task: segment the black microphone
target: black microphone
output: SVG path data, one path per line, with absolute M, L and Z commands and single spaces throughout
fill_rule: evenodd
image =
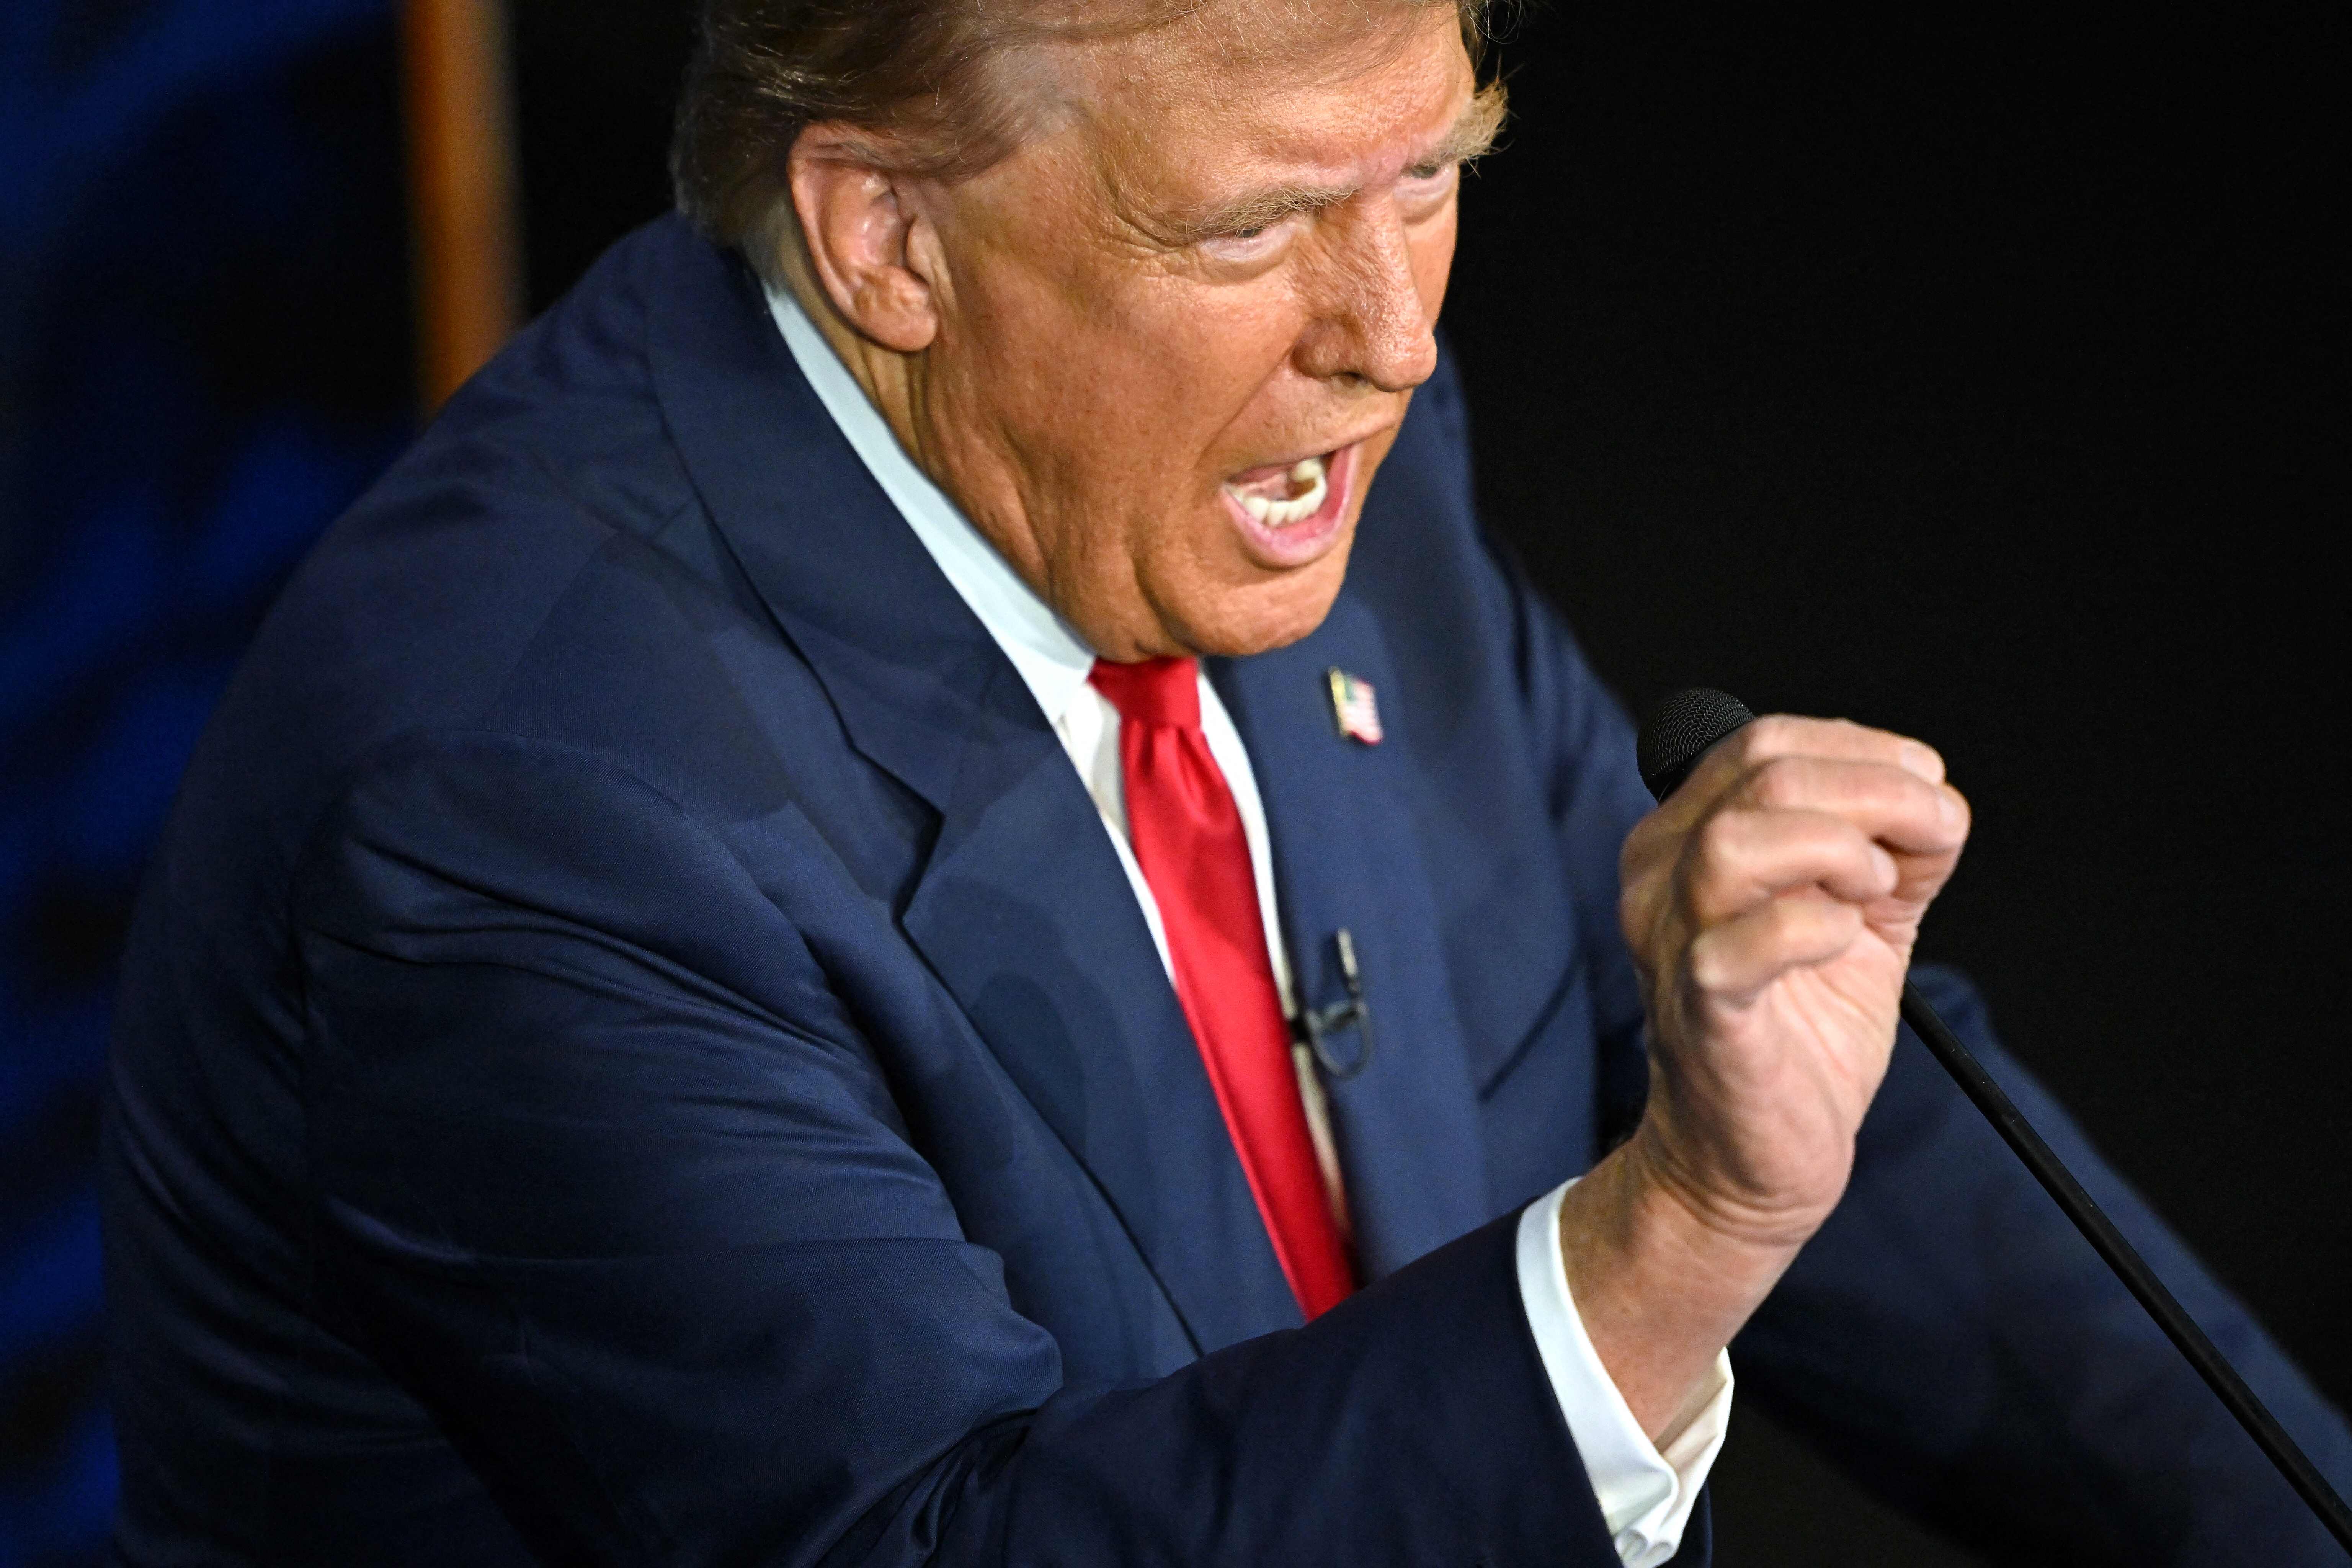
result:
M 1899 1007 L 1903 1018 L 2287 1480 L 2339 1542 L 2352 1551 L 2352 1510 L 2010 1100 L 2006 1093 L 1907 981 Z M 1756 717 L 1743 703 L 1721 691 L 1695 687 L 1674 694 L 1656 709 L 1640 732 L 1636 760 L 1643 782 L 1661 803 L 1681 784 L 1706 751 Z

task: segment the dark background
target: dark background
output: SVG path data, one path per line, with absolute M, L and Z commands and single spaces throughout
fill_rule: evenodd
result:
M 1923 736 L 1939 748 L 1978 811 L 1968 860 L 1926 930 L 1923 954 L 1964 964 L 1986 988 L 2006 1039 L 2342 1406 L 2352 1394 L 2352 1116 L 2336 982 L 2347 943 L 2342 727 L 2345 573 L 2326 542 L 2347 518 L 2343 94 L 2347 13 L 2047 7 L 2031 20 L 1968 5 L 1746 7 L 1557 4 L 1504 49 L 1518 117 L 1510 144 L 1472 186 L 1448 315 L 1476 415 L 1485 501 L 1619 689 L 1641 705 L 1694 680 L 1727 688 L 1755 706 L 1845 715 Z M 1938 1557 L 1821 1506 L 1814 1468 L 1748 1410 L 1738 1416 L 1719 1485 L 1727 1563 L 1928 1563 Z
M 1930 739 L 1978 807 L 1976 840 L 1924 943 L 1981 981 L 2009 1041 L 2339 1403 L 2352 1401 L 2349 1072 L 2335 1020 L 2345 961 L 2340 571 L 2325 542 L 2347 516 L 2342 91 L 2352 15 L 2242 9 L 2181 23 L 2071 5 L 2027 19 L 1952 5 L 1748 8 L 1559 2 L 1527 14 L 1502 47 L 1516 115 L 1504 149 L 1469 184 L 1448 325 L 1474 403 L 1485 505 L 1635 706 L 1697 679 L 1769 707 L 1850 715 Z M 397 448 L 410 397 L 392 35 L 383 0 L 275 0 L 233 26 L 216 5 L 110 0 L 21 8 L 0 37 L 39 100 L 0 93 L 0 163 L 42 173 L 0 208 L 0 1564 L 85 1562 L 111 1489 L 96 1370 L 87 1152 L 106 987 L 131 880 L 194 724 L 289 555 Z M 544 306 L 612 237 L 667 205 L 662 148 L 690 8 L 677 0 L 519 0 L 514 19 L 530 298 Z M 1730 1566 L 1966 1563 L 1874 1507 L 1744 1406 L 1717 1475 L 1723 1560 Z M 131 129 L 96 116 L 130 75 L 158 107 Z M 159 37 L 197 63 L 158 79 Z M 89 99 L 81 141 L 53 138 Z
M 100 1084 L 121 936 L 138 877 L 194 740 L 278 583 L 321 527 L 382 470 L 413 430 L 404 199 L 391 0 L 0 0 L 0 1568 L 95 1564 L 112 1510 L 116 1478 L 102 1387 L 95 1142 Z

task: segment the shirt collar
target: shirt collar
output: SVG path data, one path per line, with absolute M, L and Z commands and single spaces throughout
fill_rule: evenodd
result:
M 793 294 L 771 286 L 765 289 L 771 313 L 800 370 L 841 432 L 951 584 L 1012 662 L 1050 722 L 1058 724 L 1087 681 L 1097 656 L 1075 630 L 1030 588 L 904 450 L 880 414 Z

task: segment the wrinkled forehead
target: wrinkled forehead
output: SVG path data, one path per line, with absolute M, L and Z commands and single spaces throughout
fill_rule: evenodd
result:
M 1276 176 L 1337 184 L 1375 184 L 1443 149 L 1472 120 L 1475 81 L 1454 4 L 1406 0 L 1209 0 L 1141 29 L 1056 43 L 1046 62 L 1064 106 L 1063 127 L 1083 140 L 1089 161 L 1116 200 L 1180 201 L 1237 184 Z

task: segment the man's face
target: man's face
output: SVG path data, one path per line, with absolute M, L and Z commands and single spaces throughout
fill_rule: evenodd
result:
M 909 243 L 931 274 L 940 327 L 912 371 L 908 421 L 917 455 L 1023 576 L 1108 658 L 1253 653 L 1297 640 L 1321 622 L 1339 588 L 1364 494 L 1435 353 L 1433 333 L 1454 251 L 1460 161 L 1492 135 L 1495 105 L 1479 100 L 1452 5 L 1401 7 L 1339 29 L 1307 6 L 1225 5 L 1132 38 L 1058 47 L 1047 66 L 1074 107 L 1053 129 L 974 178 L 919 192 L 921 223 Z

